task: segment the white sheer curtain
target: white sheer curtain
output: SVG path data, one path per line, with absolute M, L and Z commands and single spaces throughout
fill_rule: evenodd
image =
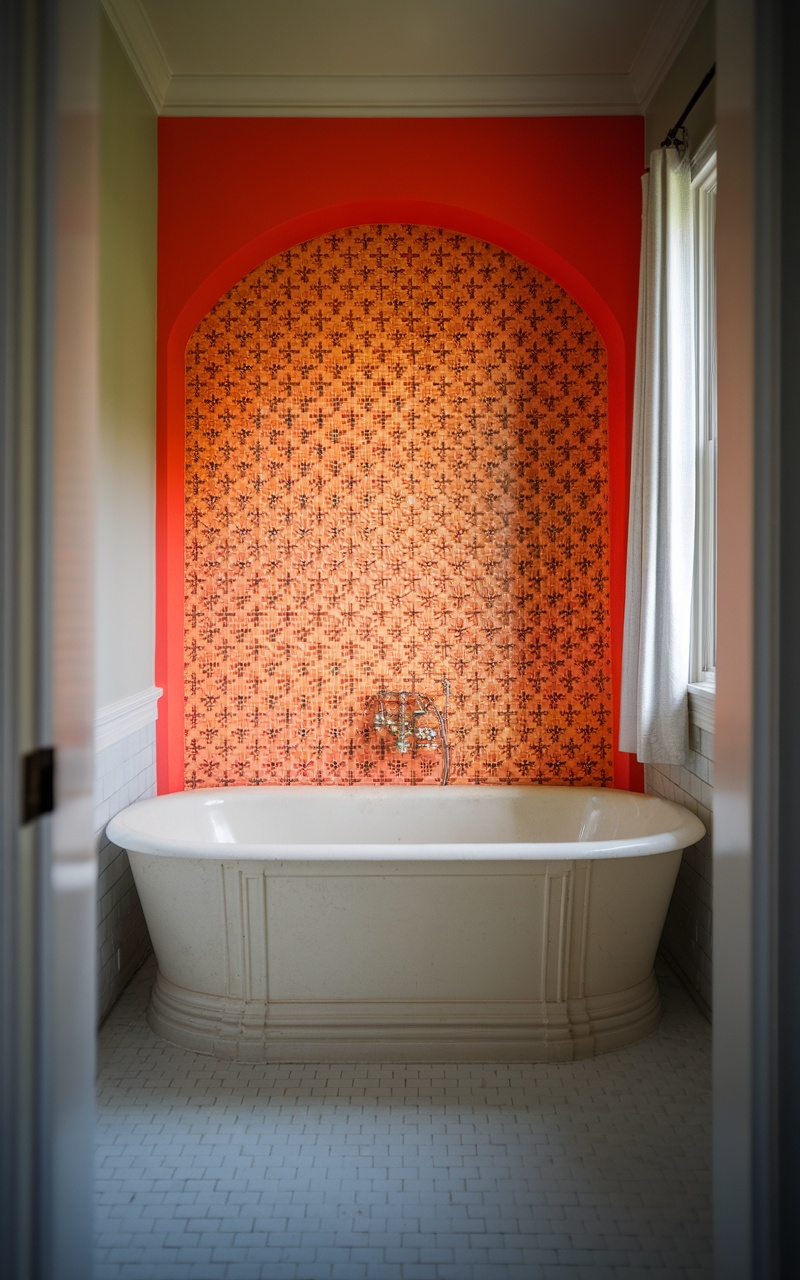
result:
M 648 763 L 682 763 L 688 750 L 688 701 L 695 510 L 695 415 L 694 268 L 690 161 L 671 147 L 652 152 L 649 173 L 643 177 L 643 220 L 635 388 L 620 730 L 620 747 Z

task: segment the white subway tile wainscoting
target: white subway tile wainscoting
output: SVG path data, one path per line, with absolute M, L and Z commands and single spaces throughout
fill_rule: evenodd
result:
M 127 853 L 109 841 L 105 833 L 106 824 L 112 816 L 136 801 L 155 795 L 156 787 L 155 760 L 155 720 L 95 751 L 95 826 L 98 854 L 97 925 L 97 974 L 98 1022 L 102 1022 L 151 949 L 149 936 L 131 871 Z
M 661 952 L 691 990 L 700 1007 L 710 1016 L 712 1000 L 712 849 L 714 733 L 695 724 L 690 729 L 690 751 L 685 765 L 645 766 L 645 790 L 649 793 L 677 802 L 696 814 L 707 828 L 705 837 L 685 851 L 661 941 Z
M 710 1275 L 710 1027 L 671 970 L 659 970 L 665 1018 L 653 1035 L 623 1050 L 565 1064 L 309 1065 L 226 1063 L 171 1046 L 151 1032 L 143 1018 L 155 969 L 150 958 L 100 1029 L 97 1147 L 96 1280 L 533 1280 L 707 1280 Z

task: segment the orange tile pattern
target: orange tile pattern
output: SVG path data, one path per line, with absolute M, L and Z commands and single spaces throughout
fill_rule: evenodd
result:
M 439 228 L 383 225 L 351 228 L 301 244 L 265 262 L 230 290 L 201 322 L 187 347 L 185 700 L 187 786 L 309 782 L 324 784 L 439 782 L 442 753 L 421 747 L 401 755 L 375 726 L 366 700 L 381 688 L 422 690 L 442 705 L 441 679 L 450 679 L 451 782 L 609 784 L 612 778 L 606 351 L 592 322 L 563 289 L 536 269 L 493 245 Z

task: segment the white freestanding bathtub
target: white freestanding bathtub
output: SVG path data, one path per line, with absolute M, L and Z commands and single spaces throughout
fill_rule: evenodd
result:
M 127 850 L 159 964 L 148 1018 L 153 1029 L 172 1043 L 225 1058 L 247 1061 L 557 1061 L 581 1057 L 627 1044 L 656 1028 L 661 1009 L 652 965 L 683 850 L 704 835 L 703 824 L 685 809 L 660 799 L 620 791 L 553 787 L 263 787 L 178 792 L 137 803 L 111 820 L 107 836 Z

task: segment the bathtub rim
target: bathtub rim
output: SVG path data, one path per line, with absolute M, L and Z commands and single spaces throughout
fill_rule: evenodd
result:
M 674 815 L 675 823 L 667 831 L 607 840 L 520 842 L 400 842 L 270 842 L 203 841 L 162 834 L 152 835 L 132 828 L 128 821 L 135 813 L 151 809 L 174 797 L 193 797 L 198 791 L 172 792 L 142 800 L 121 810 L 106 826 L 107 839 L 130 852 L 200 860 L 335 863 L 477 862 L 588 861 L 657 855 L 691 847 L 706 834 L 706 827 L 694 813 L 671 800 L 610 788 L 552 788 L 548 790 L 570 790 L 656 801 Z M 230 796 L 236 792 L 305 791 L 319 792 L 321 788 L 314 786 L 283 787 L 273 784 L 261 787 L 203 788 L 203 797 Z M 486 794 L 506 793 L 513 788 L 493 785 L 468 789 Z M 393 791 L 406 791 L 406 787 L 395 787 Z M 334 788 L 348 792 L 355 788 Z M 173 807 L 177 807 L 181 800 L 173 800 Z

